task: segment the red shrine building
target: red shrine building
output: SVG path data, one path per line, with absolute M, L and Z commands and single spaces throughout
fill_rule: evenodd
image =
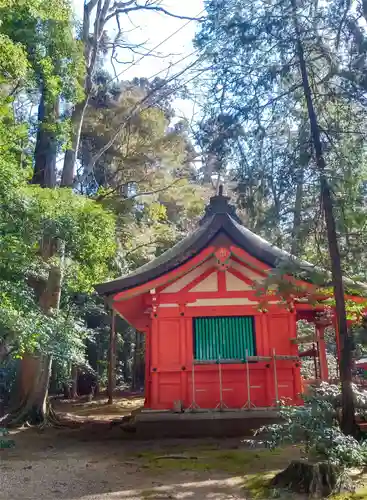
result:
M 320 287 L 312 283 L 313 266 L 296 260 L 289 254 L 272 245 L 243 226 L 228 198 L 221 193 L 212 197 L 198 228 L 165 253 L 127 276 L 96 286 L 98 293 L 105 296 L 112 309 L 145 336 L 145 408 L 154 410 L 243 409 L 274 407 L 280 399 L 295 405 L 300 404 L 303 387 L 300 369 L 299 339 L 297 339 L 297 321 L 303 319 L 315 324 L 315 333 L 311 341 L 316 347 L 311 355 L 317 356 L 319 369 L 318 378 L 328 380 L 328 369 L 325 350 L 324 329 L 334 321 L 333 314 L 325 315 L 323 302 L 327 297 L 319 293 Z M 274 289 L 271 294 L 265 285 L 272 273 L 284 264 L 298 271 L 290 274 L 283 274 L 282 279 L 297 291 L 286 298 Z M 317 297 L 318 301 L 310 301 L 310 297 Z

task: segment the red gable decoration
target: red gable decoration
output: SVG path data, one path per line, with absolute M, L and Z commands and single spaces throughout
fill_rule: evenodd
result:
M 218 270 L 222 271 L 226 271 L 228 269 L 230 262 L 231 252 L 226 248 L 219 248 L 214 254 L 217 260 L 217 263 L 216 263 Z

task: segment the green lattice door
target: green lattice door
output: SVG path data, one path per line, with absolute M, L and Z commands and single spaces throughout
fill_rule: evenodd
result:
M 199 361 L 226 360 L 244 360 L 246 356 L 246 349 L 250 356 L 256 354 L 254 316 L 236 316 L 234 317 L 204 317 L 194 318 L 193 323 L 194 347 L 194 359 Z

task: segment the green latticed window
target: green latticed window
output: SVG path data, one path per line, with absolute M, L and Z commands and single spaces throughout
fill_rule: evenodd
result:
M 254 316 L 237 316 L 235 317 L 199 317 L 193 319 L 194 353 L 194 359 L 200 361 L 229 360 L 244 360 L 246 357 L 246 349 L 249 356 L 256 355 L 255 335 L 254 320 Z

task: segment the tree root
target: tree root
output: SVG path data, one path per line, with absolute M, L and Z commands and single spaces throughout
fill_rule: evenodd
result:
M 38 428 L 41 430 L 52 427 L 53 428 L 59 428 L 68 427 L 68 426 L 66 422 L 62 422 L 61 420 L 54 410 L 49 400 L 47 400 L 46 405 L 46 413 L 44 416 L 43 421 L 38 424 Z
M 116 420 L 112 420 L 109 425 L 109 429 L 111 429 L 115 427 L 116 426 L 120 427 L 122 430 L 128 433 L 135 433 L 136 431 L 136 426 L 135 419 L 133 415 L 126 415 L 128 416 L 123 416 L 123 417 Z
M 20 427 L 23 425 L 27 427 L 37 427 L 42 430 L 48 427 L 55 427 L 57 428 L 68 427 L 67 423 L 62 422 L 50 404 L 49 400 L 47 400 L 45 413 L 38 408 L 33 407 L 26 403 L 25 403 L 14 410 L 0 420 L 1 425 L 8 428 L 13 428 Z
M 24 403 L 4 416 L 0 421 L 1 425 L 7 428 L 13 428 L 20 427 L 23 425 L 27 426 L 31 426 L 30 419 L 31 409 Z
M 327 462 L 311 463 L 307 461 L 292 461 L 286 469 L 275 476 L 271 482 L 271 486 L 279 488 L 288 489 L 296 493 L 300 493 L 307 494 L 311 497 L 316 498 L 322 498 L 328 496 L 333 493 L 337 493 L 354 491 L 353 483 L 351 479 L 345 474 L 341 468 Z

